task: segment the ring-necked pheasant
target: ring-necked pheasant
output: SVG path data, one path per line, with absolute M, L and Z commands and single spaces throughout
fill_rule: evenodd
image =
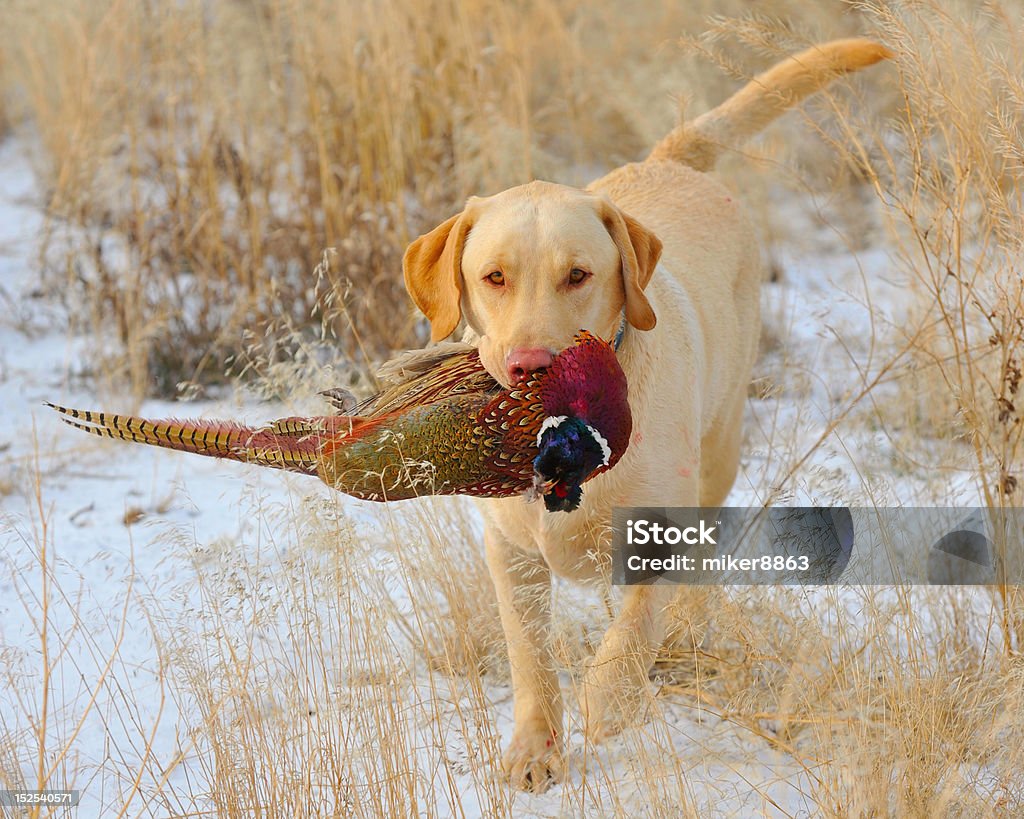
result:
M 391 362 L 382 372 L 395 383 L 357 408 L 344 390 L 325 393 L 347 414 L 306 418 L 288 417 L 257 428 L 217 420 L 150 420 L 132 416 L 77 410 L 50 404 L 69 425 L 97 435 L 315 475 L 339 491 L 367 500 L 396 500 L 431 494 L 462 494 L 496 498 L 525 493 L 541 494 L 549 511 L 572 511 L 580 505 L 583 482 L 615 465 L 628 446 L 631 429 L 626 380 L 611 345 L 585 331 L 544 370 L 511 390 L 503 390 L 484 369 L 474 348 L 456 343 L 412 353 Z

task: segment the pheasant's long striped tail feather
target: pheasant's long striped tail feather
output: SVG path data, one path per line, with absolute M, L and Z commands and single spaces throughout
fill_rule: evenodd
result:
M 126 415 L 80 410 L 47 403 L 52 408 L 61 414 L 64 422 L 78 429 L 99 436 L 151 445 L 170 449 L 315 475 L 324 442 L 350 430 L 349 419 L 338 417 L 281 419 L 266 427 L 254 428 L 232 422 L 213 420 L 204 421 L 152 420 Z

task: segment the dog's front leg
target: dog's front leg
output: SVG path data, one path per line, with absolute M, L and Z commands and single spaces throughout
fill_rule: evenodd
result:
M 667 585 L 629 586 L 625 593 L 621 612 L 606 633 L 584 677 L 582 703 L 587 737 L 592 741 L 598 742 L 617 733 L 635 719 L 647 687 L 649 671 L 665 638 L 668 618 L 667 610 L 679 591 L 678 587 Z
M 562 705 L 561 694 L 548 643 L 551 597 L 551 572 L 540 555 L 529 555 L 511 543 L 489 524 L 485 530 L 485 543 L 488 565 L 496 590 L 502 624 L 508 648 L 514 697 L 514 734 L 501 762 L 515 787 L 538 792 L 545 790 L 552 781 L 560 781 L 563 773 Z

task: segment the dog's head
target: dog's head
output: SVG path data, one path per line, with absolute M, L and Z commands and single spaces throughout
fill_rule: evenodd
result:
M 478 336 L 482 363 L 496 380 L 508 387 L 549 364 L 552 356 L 572 344 L 574 336 L 582 327 L 609 339 L 616 331 L 624 307 L 627 322 L 641 331 L 655 327 L 655 314 L 644 292 L 662 251 L 657 237 L 610 202 L 589 192 L 549 183 L 534 182 L 485 198 L 471 198 L 462 212 L 411 243 L 403 261 L 405 281 L 412 298 L 430 322 L 433 340 L 449 337 L 463 317 Z

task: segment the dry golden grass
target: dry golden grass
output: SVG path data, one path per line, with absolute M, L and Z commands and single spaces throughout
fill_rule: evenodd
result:
M 39 137 L 39 167 L 48 192 L 47 275 L 85 327 L 122 343 L 103 366 L 141 394 L 221 374 L 225 359 L 250 347 L 249 370 L 275 396 L 318 377 L 324 348 L 308 345 L 310 324 L 334 330 L 337 357 L 359 366 L 419 337 L 397 275 L 403 242 L 459 207 L 460 199 L 538 176 L 580 182 L 588 173 L 640 155 L 677 117 L 670 94 L 697 112 L 725 97 L 741 77 L 811 40 L 873 32 L 899 52 L 893 64 L 817 100 L 725 164 L 721 174 L 751 203 L 768 247 L 882 248 L 908 295 L 904 316 L 869 308 L 870 335 L 829 421 L 800 436 L 816 379 L 789 353 L 784 310 L 772 314 L 755 396 L 756 431 L 769 451 L 754 497 L 784 500 L 814 485 L 827 501 L 853 500 L 814 457 L 833 437 L 879 430 L 893 446 L 892 462 L 870 465 L 848 454 L 859 498 L 871 502 L 882 478 L 907 473 L 936 493 L 899 501 L 943 502 L 954 474 L 970 474 L 989 506 L 1019 504 L 1023 206 L 1024 4 L 771 2 L 764 17 L 706 18 L 746 13 L 742 2 L 588 4 L 559 0 L 511 6 L 498 2 L 275 3 L 13 3 L 0 61 L 5 102 Z M 91 645 L 83 630 L 48 631 L 49 609 L 74 604 L 48 576 L 46 504 L 37 504 L 33 542 L 40 577 L 39 661 L 12 666 L 6 685 L 25 690 L 20 714 L 0 715 L 0 782 L 59 787 L 81 773 L 67 754 L 75 735 L 46 729 L 100 707 L 141 715 L 99 768 L 111 814 L 252 816 L 629 815 L 1014 816 L 1024 814 L 1024 622 L 1017 588 L 731 589 L 680 610 L 680 641 L 660 658 L 644 724 L 602 749 L 583 745 L 574 694 L 583 661 L 608 618 L 599 599 L 559 587 L 555 636 L 569 712 L 574 771 L 568 782 L 541 799 L 510 793 L 495 774 L 510 710 L 502 638 L 472 520 L 457 503 L 430 503 L 360 522 L 342 505 L 306 500 L 288 507 L 247 509 L 274 536 L 253 553 L 233 542 L 198 544 L 184 532 L 166 543 L 194 567 L 184 607 L 127 589 L 124 610 L 149 616 L 160 662 L 155 691 L 181 708 L 180 755 L 158 758 L 146 712 L 116 641 L 92 648 L 104 673 L 73 703 L 60 703 L 55 677 L 75 671 L 67 645 Z M 314 287 L 313 270 L 327 245 L 340 254 Z M 275 347 L 255 345 L 265 327 L 275 328 Z
M 744 3 L 705 2 L 656 8 L 642 2 L 597 6 L 566 0 L 536 0 L 514 10 L 501 0 L 289 3 L 281 1 L 157 4 L 60 0 L 8 4 L 0 79 L 6 98 L 33 125 L 50 220 L 44 241 L 48 286 L 67 295 L 69 316 L 109 341 L 102 369 L 131 384 L 135 394 L 174 394 L 178 382 L 218 380 L 247 330 L 257 333 L 286 317 L 302 328 L 323 319 L 337 328 L 338 353 L 359 362 L 421 341 L 399 277 L 401 252 L 408 240 L 457 210 L 468 194 L 491 192 L 538 176 L 581 183 L 592 172 L 641 156 L 677 119 L 673 96 L 700 110 L 726 96 L 735 81 L 674 41 L 704 30 L 706 14 L 742 11 Z M 777 53 L 799 43 L 865 28 L 858 11 L 839 2 L 807 4 L 776 2 L 775 12 L 799 19 L 803 37 L 787 30 L 768 38 Z M 324 247 L 337 247 L 340 260 L 331 277 L 314 288 L 311 273 Z M 770 61 L 765 48 L 736 50 L 732 70 L 751 70 Z M 330 293 L 349 307 L 345 314 L 324 305 Z
M 904 111 L 891 128 L 868 144 L 846 131 L 853 156 L 860 155 L 890 225 L 891 248 L 918 299 L 899 331 L 918 375 L 922 373 L 932 418 L 967 443 L 984 503 L 991 507 L 1020 505 L 1019 482 L 1024 451 L 1021 445 L 1022 417 L 1016 405 L 1024 346 L 1024 168 L 1020 125 L 1024 120 L 1024 8 L 987 4 L 972 14 L 960 15 L 955 6 L 896 9 L 874 3 L 867 6 L 887 39 L 903 55 L 897 64 Z M 1024 627 L 1018 589 L 1000 589 L 1004 648 L 1013 652 L 1023 647 Z M 920 402 L 910 399 L 911 412 L 919 416 Z
M 794 815 L 794 804 L 821 816 L 1012 816 L 1024 809 L 1023 680 L 1020 658 L 1001 651 L 992 598 L 985 589 L 758 589 L 717 591 L 679 616 L 697 631 L 699 650 L 665 651 L 656 670 L 645 723 L 604 748 L 585 746 L 581 736 L 582 718 L 573 699 L 588 641 L 606 622 L 600 603 L 563 589 L 556 630 L 573 750 L 571 779 L 543 798 L 514 794 L 495 774 L 511 711 L 500 629 L 470 520 L 452 503 L 433 503 L 355 521 L 344 504 L 295 498 L 285 506 L 254 504 L 245 513 L 260 516 L 273 539 L 243 547 L 235 541 L 196 543 L 186 531 L 172 529 L 152 544 L 192 570 L 171 597 L 144 589 L 132 573 L 108 600 L 110 634 L 91 635 L 86 623 L 56 629 L 83 602 L 40 572 L 15 578 L 38 601 L 39 660 L 11 664 L 5 684 L 18 687 L 21 712 L 4 714 L 0 777 L 7 786 L 102 788 L 102 815 L 186 816 L 633 815 L 683 816 Z M 121 634 L 138 618 L 149 619 L 157 657 L 141 676 L 122 655 Z M 79 760 L 75 730 L 79 724 L 110 731 L 106 760 Z M 162 703 L 177 705 L 176 742 L 167 744 Z M 81 670 L 90 682 L 69 699 L 68 682 Z M 53 561 L 42 525 L 35 560 Z

